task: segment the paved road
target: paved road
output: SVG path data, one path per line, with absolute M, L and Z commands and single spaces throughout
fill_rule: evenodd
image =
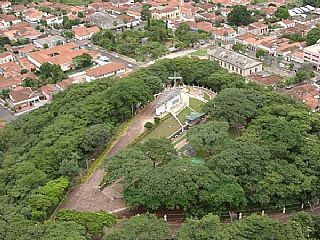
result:
M 95 50 L 99 52 L 102 56 L 104 56 L 108 57 L 110 62 L 120 62 L 124 64 L 125 66 L 132 65 L 132 69 L 134 69 L 138 67 L 138 65 L 136 61 L 135 60 L 123 55 L 116 53 L 111 52 L 104 49 L 96 45 L 92 44 L 93 43 L 89 40 L 80 40 L 82 41 L 76 40 L 71 40 L 73 41 L 80 46 L 87 49 L 88 50 Z
M 7 123 L 11 122 L 12 120 L 16 118 L 17 117 L 13 115 L 15 114 L 12 114 L 9 110 L 5 109 L 1 104 L 0 107 L 0 118 L 4 119 L 6 122 Z

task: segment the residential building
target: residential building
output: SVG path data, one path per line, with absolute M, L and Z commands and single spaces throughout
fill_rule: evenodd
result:
M 27 55 L 27 59 L 39 68 L 42 64 L 47 62 L 60 65 L 62 70 L 65 71 L 70 70 L 73 66 L 73 58 L 74 58 L 81 55 L 85 53 L 89 53 L 89 51 L 85 49 L 79 47 L 77 44 L 73 43 L 67 43 L 69 44 L 54 46 L 56 47 L 49 48 L 34 52 L 32 52 Z
M 179 19 L 181 15 L 180 9 L 175 7 L 164 6 L 162 6 L 151 10 L 151 15 L 153 19 L 162 20 L 166 20 L 171 19 L 169 20 Z
M 66 43 L 66 39 L 63 37 L 59 35 L 52 35 L 54 36 L 50 36 L 43 38 L 39 38 L 33 41 L 35 47 L 40 48 L 49 48 L 54 47 L 58 45 L 62 45 Z
M 220 40 L 224 42 L 232 42 L 234 41 L 236 36 L 237 36 L 237 32 L 233 29 L 229 27 L 225 27 L 223 28 L 214 28 L 211 32 L 213 38 Z
M 10 107 L 15 108 L 22 108 L 31 106 L 35 103 L 40 101 L 39 95 L 37 93 L 33 92 L 31 88 L 29 87 L 24 87 L 20 86 L 15 88 L 10 92 L 9 97 L 9 98 L 7 101 Z
M 119 27 L 119 25 L 121 25 L 124 23 L 119 23 L 120 21 L 117 17 L 108 13 L 102 12 L 94 12 L 94 13 L 90 15 L 90 22 L 93 24 L 98 26 L 103 29 L 115 29 Z
M 25 19 L 27 22 L 34 23 L 39 23 L 42 19 L 42 17 L 46 15 L 46 14 L 39 11 L 35 9 L 29 9 L 25 11 L 22 15 Z
M 0 8 L 3 12 L 7 12 L 11 11 L 12 7 L 11 2 L 7 1 L 1 1 L 0 4 Z
M 89 27 L 83 26 L 79 26 L 81 27 L 76 27 L 72 29 L 73 33 L 74 33 L 75 39 L 80 40 L 91 39 L 92 36 L 96 33 L 100 31 L 100 30 L 97 26 Z
M 294 28 L 296 24 L 294 21 L 286 19 L 283 20 L 278 23 L 285 29 L 290 28 Z
M 222 67 L 230 71 L 231 72 L 237 73 L 243 76 L 248 76 L 256 73 L 262 71 L 262 62 L 256 60 L 241 54 L 220 47 L 215 49 L 211 50 L 208 51 L 209 59 L 217 61 L 220 65 Z
M 53 99 L 53 95 L 62 90 L 55 85 L 53 84 L 48 84 L 46 85 L 41 87 L 41 91 L 44 96 L 47 99 L 45 100 L 51 101 Z
M 85 76 L 86 81 L 89 82 L 96 79 L 113 76 L 122 74 L 123 73 L 126 71 L 126 67 L 123 63 L 119 62 L 113 62 L 104 65 L 92 68 L 86 71 Z
M 238 27 L 238 33 L 240 34 L 244 34 L 249 32 L 255 35 L 264 35 L 268 34 L 269 30 L 268 25 L 263 23 L 257 22 L 255 22 L 248 25 L 249 26 L 242 27 Z
M 14 61 L 15 59 L 14 55 L 12 53 L 8 52 L 2 52 L 4 53 L 0 53 L 0 64 L 1 64 Z
M 313 65 L 317 70 L 317 71 L 320 70 L 320 44 L 316 44 L 314 45 L 309 46 L 305 48 L 304 47 L 304 52 L 303 59 L 305 63 L 309 63 Z

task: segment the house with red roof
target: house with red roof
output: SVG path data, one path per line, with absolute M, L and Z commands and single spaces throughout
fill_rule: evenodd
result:
M 14 55 L 11 53 L 7 51 L 7 52 L 0 53 L 0 64 L 1 64 L 14 61 L 15 59 Z
M 3 12 L 7 12 L 11 11 L 12 7 L 11 2 L 9 1 L 3 0 L 5 1 L 1 1 L 0 4 L 0 8 L 2 11 Z
M 23 108 L 33 106 L 35 103 L 40 101 L 40 99 L 39 94 L 35 93 L 30 87 L 26 87 L 18 86 L 11 91 L 9 95 L 9 99 L 7 101 L 10 107 L 13 108 Z
M 83 26 L 79 26 L 81 27 L 76 27 L 72 29 L 73 33 L 74 33 L 75 39 L 80 40 L 91 39 L 92 36 L 96 33 L 100 31 L 100 29 L 96 26 L 89 27 Z
M 126 67 L 123 63 L 119 62 L 113 62 L 101 66 L 95 67 L 92 68 L 86 71 L 85 76 L 86 81 L 89 82 L 96 79 L 120 75 L 126 71 Z
M 39 51 L 33 52 L 27 54 L 27 59 L 39 68 L 42 64 L 47 63 L 56 64 L 60 65 L 62 70 L 65 71 L 70 70 L 73 66 L 73 60 L 74 58 L 83 54 L 86 53 L 90 54 L 90 52 L 84 48 L 80 48 L 77 44 L 73 43 L 67 43 L 69 44 L 60 45 L 50 48 L 44 49 Z

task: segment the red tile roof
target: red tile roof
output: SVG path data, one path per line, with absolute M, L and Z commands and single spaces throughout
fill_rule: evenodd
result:
M 119 62 L 111 62 L 113 63 L 106 64 L 98 67 L 92 68 L 86 71 L 86 75 L 88 76 L 97 77 L 101 77 L 109 74 L 126 68 L 124 64 Z

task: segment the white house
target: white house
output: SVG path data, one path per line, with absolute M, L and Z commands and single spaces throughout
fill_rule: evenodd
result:
M 181 90 L 179 89 L 171 89 L 171 90 L 161 93 L 156 102 L 156 115 L 158 116 L 166 112 L 170 112 L 171 108 L 172 109 L 179 104 L 182 103 L 182 99 Z

